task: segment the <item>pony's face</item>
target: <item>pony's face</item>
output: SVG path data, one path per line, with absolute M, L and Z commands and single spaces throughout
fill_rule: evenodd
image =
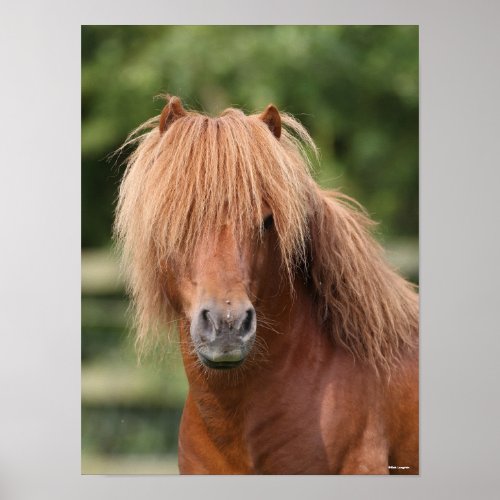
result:
M 263 211 L 262 228 L 255 228 L 255 234 L 248 235 L 243 241 L 235 237 L 234 225 L 229 223 L 216 233 L 198 244 L 192 264 L 179 275 L 170 277 L 170 294 L 179 311 L 188 321 L 190 325 L 188 342 L 193 348 L 199 360 L 207 367 L 217 369 L 226 369 L 240 366 L 251 351 L 256 337 L 257 313 L 260 298 L 276 292 L 279 282 L 279 257 L 276 248 L 276 236 L 273 225 L 273 215 L 267 206 Z
M 277 310 L 276 297 L 284 281 L 290 285 L 297 265 L 305 262 L 309 218 L 316 188 L 311 178 L 305 154 L 305 145 L 315 150 L 313 142 L 300 124 L 270 105 L 262 113 L 248 116 L 238 109 L 227 109 L 216 119 L 184 110 L 178 98 L 171 98 L 159 117 L 148 121 L 142 128 L 153 128 L 137 139 L 139 145 L 129 159 L 126 173 L 120 187 L 115 233 L 122 247 L 126 272 L 135 307 L 138 339 L 142 345 L 159 333 L 162 325 L 181 317 L 190 322 L 190 343 L 203 363 L 216 368 L 229 368 L 242 362 L 252 349 L 255 340 L 257 321 L 261 326 L 271 315 L 256 312 L 272 302 Z M 267 297 L 260 309 L 258 303 L 261 297 Z

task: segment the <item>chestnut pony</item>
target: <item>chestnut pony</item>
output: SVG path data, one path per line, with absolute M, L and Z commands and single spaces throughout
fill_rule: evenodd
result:
M 137 338 L 140 348 L 164 335 L 167 323 L 177 320 L 183 361 L 189 384 L 179 435 L 179 472 L 190 474 L 418 474 L 418 298 L 413 286 L 396 274 L 384 261 L 380 247 L 369 234 L 370 221 L 349 197 L 320 189 L 311 177 L 308 156 L 316 149 L 306 130 L 293 118 L 270 105 L 263 113 L 248 116 L 238 109 L 228 109 L 216 118 L 185 110 L 177 97 L 169 97 L 160 116 L 151 119 L 136 130 L 126 144 L 136 144 L 119 191 L 115 232 L 122 249 L 124 266 L 136 313 Z

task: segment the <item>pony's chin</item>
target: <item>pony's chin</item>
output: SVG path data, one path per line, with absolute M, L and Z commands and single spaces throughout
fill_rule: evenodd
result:
M 222 370 L 226 370 L 235 368 L 241 365 L 245 361 L 245 357 L 235 360 L 212 360 L 200 353 L 197 354 L 201 362 L 207 367 L 213 369 Z

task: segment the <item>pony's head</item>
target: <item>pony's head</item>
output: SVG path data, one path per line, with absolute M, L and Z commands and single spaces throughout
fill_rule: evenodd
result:
M 227 109 L 217 119 L 185 110 L 177 97 L 169 99 L 159 118 L 148 123 L 153 129 L 139 138 L 139 146 L 130 158 L 128 168 L 120 189 L 116 229 L 123 246 L 130 287 L 138 313 L 139 340 L 173 316 L 189 319 L 191 339 L 201 361 L 210 367 L 221 368 L 236 366 L 244 360 L 254 343 L 257 321 L 255 308 L 260 298 L 290 284 L 297 266 L 305 265 L 308 235 L 308 220 L 314 186 L 303 150 L 303 143 L 314 149 L 314 144 L 300 124 L 287 115 L 281 115 L 272 104 L 261 114 L 247 116 L 238 109 Z
M 299 273 L 317 304 L 319 325 L 358 357 L 374 364 L 389 364 L 403 344 L 411 344 L 416 314 L 414 294 L 404 282 L 382 262 L 378 246 L 366 232 L 367 221 L 359 211 L 351 208 L 337 195 L 333 198 L 321 191 L 311 177 L 307 150 L 317 152 L 311 137 L 296 120 L 271 105 L 262 113 L 248 116 L 238 109 L 228 109 L 216 118 L 185 110 L 177 97 L 171 97 L 160 115 L 135 130 L 126 144 L 137 143 L 120 188 L 115 231 L 122 248 L 129 288 L 135 304 L 139 343 L 150 338 L 171 320 L 182 318 L 189 322 L 190 341 L 200 361 L 210 368 L 228 368 L 239 365 L 252 349 L 258 322 L 266 322 L 259 303 L 264 296 L 268 302 L 285 292 L 293 295 L 293 284 Z

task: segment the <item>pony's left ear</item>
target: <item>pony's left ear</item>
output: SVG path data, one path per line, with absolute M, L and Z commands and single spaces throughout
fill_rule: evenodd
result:
M 172 96 L 166 105 L 163 109 L 161 113 L 159 123 L 159 127 L 160 133 L 165 132 L 173 122 L 179 118 L 187 115 L 187 113 L 183 107 L 181 101 L 178 97 Z
M 260 115 L 260 119 L 265 123 L 276 138 L 279 139 L 281 135 L 281 119 L 280 114 L 277 108 L 272 104 L 267 106 L 265 111 Z

